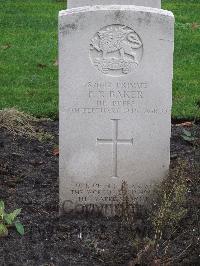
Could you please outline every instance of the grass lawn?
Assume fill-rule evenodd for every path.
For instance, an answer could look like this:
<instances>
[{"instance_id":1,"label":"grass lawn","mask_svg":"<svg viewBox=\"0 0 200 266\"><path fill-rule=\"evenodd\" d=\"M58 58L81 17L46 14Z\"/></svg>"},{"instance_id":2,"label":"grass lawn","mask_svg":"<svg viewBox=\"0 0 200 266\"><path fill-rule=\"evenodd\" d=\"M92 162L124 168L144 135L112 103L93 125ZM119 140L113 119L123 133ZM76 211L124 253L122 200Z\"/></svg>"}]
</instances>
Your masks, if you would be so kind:
<instances>
[{"instance_id":1,"label":"grass lawn","mask_svg":"<svg viewBox=\"0 0 200 266\"><path fill-rule=\"evenodd\" d=\"M15 106L19 109L39 117L49 117L54 118L58 117L58 68L56 64L57 52L57 19L58 11L66 8L66 1L46 0L0 0L0 87L0 109ZM200 90L199 86L200 76L200 0L163 0L163 8L173 11L176 18L174 72L173 95L173 118L200 119Z\"/></svg>"}]
</instances>

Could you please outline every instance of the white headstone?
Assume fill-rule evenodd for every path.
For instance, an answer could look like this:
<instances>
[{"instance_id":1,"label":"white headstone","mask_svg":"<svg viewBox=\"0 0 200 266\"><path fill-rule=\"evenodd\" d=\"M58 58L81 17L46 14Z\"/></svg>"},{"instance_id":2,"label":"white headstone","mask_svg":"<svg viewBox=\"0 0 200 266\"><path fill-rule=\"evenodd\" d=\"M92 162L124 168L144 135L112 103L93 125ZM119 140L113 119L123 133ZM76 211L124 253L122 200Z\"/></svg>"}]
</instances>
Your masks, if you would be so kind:
<instances>
[{"instance_id":1,"label":"white headstone","mask_svg":"<svg viewBox=\"0 0 200 266\"><path fill-rule=\"evenodd\" d=\"M107 6L85 7L63 11L59 15L59 57L60 103L60 204L61 212L69 212L73 210L91 209L100 210L104 213L116 213L125 198L124 194L139 200L140 195L150 186L164 177L168 172L170 160L170 144L172 92L174 30L174 18L172 12L151 8L119 5L117 6Z\"/></svg>"},{"instance_id":2,"label":"white headstone","mask_svg":"<svg viewBox=\"0 0 200 266\"><path fill-rule=\"evenodd\" d=\"M157 8L161 8L161 0L68 0L67 3L67 7L70 8L81 7L85 6L104 5L133 5L150 7Z\"/></svg>"}]
</instances>

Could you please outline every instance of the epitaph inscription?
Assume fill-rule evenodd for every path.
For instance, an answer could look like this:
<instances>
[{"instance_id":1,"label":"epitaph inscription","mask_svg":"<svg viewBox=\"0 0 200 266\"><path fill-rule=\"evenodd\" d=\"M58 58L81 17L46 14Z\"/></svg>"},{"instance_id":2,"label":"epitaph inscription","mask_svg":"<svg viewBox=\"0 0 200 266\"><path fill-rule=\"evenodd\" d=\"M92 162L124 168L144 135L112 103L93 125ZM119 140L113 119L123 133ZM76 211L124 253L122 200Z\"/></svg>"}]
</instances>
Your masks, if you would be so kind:
<instances>
[{"instance_id":1,"label":"epitaph inscription","mask_svg":"<svg viewBox=\"0 0 200 266\"><path fill-rule=\"evenodd\" d=\"M90 45L90 57L93 64L101 73L113 76L119 76L127 74L134 71L137 67L140 62L142 57L143 47L142 42L140 38L136 32L131 28L124 25L109 25L99 30L91 40Z\"/></svg>"}]
</instances>

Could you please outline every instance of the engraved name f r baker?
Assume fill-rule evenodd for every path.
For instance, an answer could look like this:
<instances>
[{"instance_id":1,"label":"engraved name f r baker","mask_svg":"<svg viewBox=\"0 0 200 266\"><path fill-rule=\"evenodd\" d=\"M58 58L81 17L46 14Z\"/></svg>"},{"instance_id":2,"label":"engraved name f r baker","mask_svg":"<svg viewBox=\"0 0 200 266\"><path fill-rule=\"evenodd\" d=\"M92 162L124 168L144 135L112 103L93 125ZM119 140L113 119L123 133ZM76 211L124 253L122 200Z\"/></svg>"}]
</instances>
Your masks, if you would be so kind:
<instances>
[{"instance_id":1,"label":"engraved name f r baker","mask_svg":"<svg viewBox=\"0 0 200 266\"><path fill-rule=\"evenodd\" d=\"M134 30L126 26L122 25L111 25L105 27L96 33L96 34L92 39L90 45L90 53L91 59L93 63L99 70L105 74L113 74L118 76L122 74L126 74L134 70L138 65L142 55L142 42L140 38ZM118 71L121 70L121 72Z\"/></svg>"}]
</instances>

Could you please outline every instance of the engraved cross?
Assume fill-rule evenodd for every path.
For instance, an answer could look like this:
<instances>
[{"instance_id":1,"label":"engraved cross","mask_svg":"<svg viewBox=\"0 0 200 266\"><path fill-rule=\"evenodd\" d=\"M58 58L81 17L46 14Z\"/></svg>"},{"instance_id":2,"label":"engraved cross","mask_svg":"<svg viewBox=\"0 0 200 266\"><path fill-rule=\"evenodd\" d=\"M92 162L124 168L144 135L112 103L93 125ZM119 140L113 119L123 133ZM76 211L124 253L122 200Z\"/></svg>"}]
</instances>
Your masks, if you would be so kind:
<instances>
[{"instance_id":1,"label":"engraved cross","mask_svg":"<svg viewBox=\"0 0 200 266\"><path fill-rule=\"evenodd\" d=\"M119 119L111 119L113 123L113 138L111 139L101 139L97 138L97 144L112 144L113 146L112 158L113 162L113 168L112 172L113 178L118 178L118 167L117 169L118 146L120 144L126 144L133 145L133 138L131 139L118 139L118 123Z\"/></svg>"}]
</instances>

